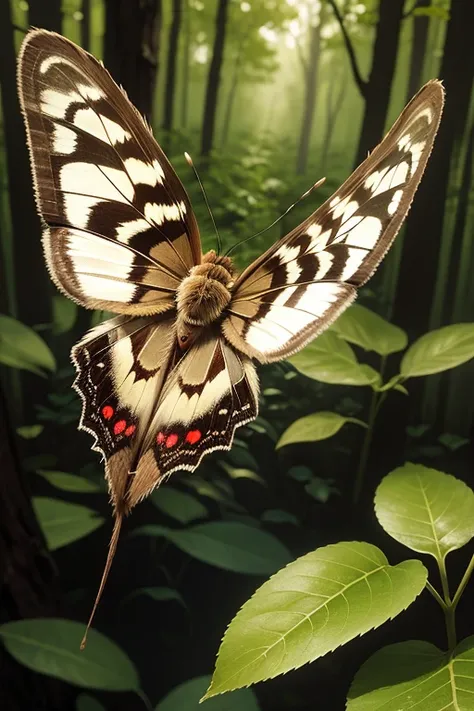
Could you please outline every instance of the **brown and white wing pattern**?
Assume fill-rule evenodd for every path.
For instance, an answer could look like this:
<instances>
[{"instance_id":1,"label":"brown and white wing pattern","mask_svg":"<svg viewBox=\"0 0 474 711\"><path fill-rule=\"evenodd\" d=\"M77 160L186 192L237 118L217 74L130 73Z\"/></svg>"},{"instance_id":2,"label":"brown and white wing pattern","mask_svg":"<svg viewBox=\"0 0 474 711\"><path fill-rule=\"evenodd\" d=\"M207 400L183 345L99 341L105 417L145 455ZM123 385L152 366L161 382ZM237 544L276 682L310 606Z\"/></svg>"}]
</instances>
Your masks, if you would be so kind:
<instances>
[{"instance_id":1,"label":"brown and white wing pattern","mask_svg":"<svg viewBox=\"0 0 474 711\"><path fill-rule=\"evenodd\" d=\"M73 349L72 355L77 371L77 376L74 386L83 400L83 411L79 427L95 437L94 449L104 456L112 498L116 506L122 502L136 451L146 432L147 425L155 407L175 340L174 317L164 314L153 319L119 316L92 329Z\"/></svg>"},{"instance_id":2,"label":"brown and white wing pattern","mask_svg":"<svg viewBox=\"0 0 474 711\"><path fill-rule=\"evenodd\" d=\"M430 155L442 112L444 92L439 81L430 81L409 103L385 138L334 195L304 222L272 247L245 270L234 286L234 294L222 327L225 338L240 351L263 362L282 359L297 351L327 327L354 300L358 288L369 279L391 245L408 211Z\"/></svg>"},{"instance_id":3,"label":"brown and white wing pattern","mask_svg":"<svg viewBox=\"0 0 474 711\"><path fill-rule=\"evenodd\" d=\"M213 451L231 449L235 428L255 419L258 411L258 382L255 367L246 356L238 355L218 334L202 337L178 362L167 378L153 416L134 477L132 506L136 503L135 497L142 498L150 489L149 482L156 480L156 471L160 471L160 477L166 477L176 470L194 470L206 454Z\"/></svg>"},{"instance_id":4,"label":"brown and white wing pattern","mask_svg":"<svg viewBox=\"0 0 474 711\"><path fill-rule=\"evenodd\" d=\"M52 278L62 291L84 306L137 315L156 313L172 308L177 286L192 266L200 262L201 252L198 229L187 194L146 123L99 61L60 35L41 30L29 32L22 46L19 61L19 95L27 130L38 208L45 224L43 243Z\"/></svg>"}]
</instances>

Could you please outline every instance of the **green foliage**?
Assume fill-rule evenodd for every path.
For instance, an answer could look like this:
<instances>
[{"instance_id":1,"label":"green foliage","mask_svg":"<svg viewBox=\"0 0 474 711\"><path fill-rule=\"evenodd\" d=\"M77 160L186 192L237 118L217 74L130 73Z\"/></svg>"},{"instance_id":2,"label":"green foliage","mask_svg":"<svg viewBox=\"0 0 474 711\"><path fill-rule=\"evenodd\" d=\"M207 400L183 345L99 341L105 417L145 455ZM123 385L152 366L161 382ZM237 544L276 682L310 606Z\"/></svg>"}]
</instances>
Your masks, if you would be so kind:
<instances>
[{"instance_id":1,"label":"green foliage","mask_svg":"<svg viewBox=\"0 0 474 711\"><path fill-rule=\"evenodd\" d=\"M85 693L82 693L77 697L76 702L76 711L105 711L104 706L96 699L90 695Z\"/></svg>"},{"instance_id":2,"label":"green foliage","mask_svg":"<svg viewBox=\"0 0 474 711\"><path fill-rule=\"evenodd\" d=\"M387 321L374 312L359 304L354 304L339 316L332 328L338 335L350 343L357 345L368 351L373 351L382 356L387 356L405 349L407 345L407 335L403 330Z\"/></svg>"},{"instance_id":3,"label":"green foliage","mask_svg":"<svg viewBox=\"0 0 474 711\"><path fill-rule=\"evenodd\" d=\"M158 488L152 493L151 498L152 503L163 513L168 516L175 519L181 523L186 524L197 519L206 518L208 514L206 507L198 500L190 494L178 490L166 485Z\"/></svg>"},{"instance_id":4,"label":"green foliage","mask_svg":"<svg viewBox=\"0 0 474 711\"><path fill-rule=\"evenodd\" d=\"M55 359L50 349L41 337L32 329L18 321L8 316L0 314L0 364L20 369L25 369L40 375L44 375L44 370L53 371L57 368Z\"/></svg>"},{"instance_id":5,"label":"green foliage","mask_svg":"<svg viewBox=\"0 0 474 711\"><path fill-rule=\"evenodd\" d=\"M136 529L134 535L160 536L164 537L190 556L204 562L223 569L246 574L265 575L273 572L290 560L290 554L284 545L276 538L268 532L236 522L217 521L197 525L181 530L174 530L159 526L147 526Z\"/></svg>"},{"instance_id":6,"label":"green foliage","mask_svg":"<svg viewBox=\"0 0 474 711\"><path fill-rule=\"evenodd\" d=\"M474 358L474 323L464 323L451 325L429 332L413 343L403 357L401 365L401 374L404 378L415 377L437 373L453 368Z\"/></svg>"},{"instance_id":7,"label":"green foliage","mask_svg":"<svg viewBox=\"0 0 474 711\"><path fill-rule=\"evenodd\" d=\"M68 332L73 328L77 317L78 307L76 303L61 294L55 294L53 297L53 334L58 335Z\"/></svg>"},{"instance_id":8,"label":"green foliage","mask_svg":"<svg viewBox=\"0 0 474 711\"><path fill-rule=\"evenodd\" d=\"M333 436L347 423L354 423L366 428L366 423L351 417L345 417L334 412L318 412L295 421L283 434L276 445L277 449L289 444L305 442L312 442L326 439Z\"/></svg>"},{"instance_id":9,"label":"green foliage","mask_svg":"<svg viewBox=\"0 0 474 711\"><path fill-rule=\"evenodd\" d=\"M105 520L94 511L84 506L46 497L34 497L33 506L48 546L51 551L69 544L87 535L97 529Z\"/></svg>"},{"instance_id":10,"label":"green foliage","mask_svg":"<svg viewBox=\"0 0 474 711\"><path fill-rule=\"evenodd\" d=\"M243 689L235 692L227 696L210 700L204 707L201 706L199 702L209 684L210 680L210 676L203 676L190 679L176 687L163 699L158 704L155 711L201 711L202 707L210 711L259 711L259 706L256 698L252 690L248 689Z\"/></svg>"},{"instance_id":11,"label":"green foliage","mask_svg":"<svg viewBox=\"0 0 474 711\"><path fill-rule=\"evenodd\" d=\"M299 521L297 517L293 514L287 511L280 509L268 509L262 513L261 519L263 522L270 523L288 523L297 526L299 525Z\"/></svg>"},{"instance_id":12,"label":"green foliage","mask_svg":"<svg viewBox=\"0 0 474 711\"><path fill-rule=\"evenodd\" d=\"M95 482L80 476L58 471L42 470L40 469L36 472L43 477L53 486L63 491L78 493L95 493L101 491L101 489Z\"/></svg>"},{"instance_id":13,"label":"green foliage","mask_svg":"<svg viewBox=\"0 0 474 711\"><path fill-rule=\"evenodd\" d=\"M407 463L384 478L377 490L375 500L375 509L378 520L385 530L394 538L415 551L429 554L442 561L450 551L463 547L474 535L474 492L462 482L454 477L419 464Z\"/></svg>"},{"instance_id":14,"label":"green foliage","mask_svg":"<svg viewBox=\"0 0 474 711\"><path fill-rule=\"evenodd\" d=\"M9 653L18 661L32 670L58 678L78 686L113 691L135 691L139 689L139 678L133 663L117 645L105 636L93 629L90 630L88 647L82 652L79 647L84 631L84 625L70 620L50 618L47 619L31 619L9 622L0 626L0 637Z\"/></svg>"},{"instance_id":15,"label":"green foliage","mask_svg":"<svg viewBox=\"0 0 474 711\"><path fill-rule=\"evenodd\" d=\"M338 543L307 554L280 571L264 584L241 609L226 631L220 650L213 679L206 696L211 696L273 677L312 661L399 614L420 594L426 583L427 571L418 560L405 561L397 566L390 566L382 551L368 543Z\"/></svg>"},{"instance_id":16,"label":"green foliage","mask_svg":"<svg viewBox=\"0 0 474 711\"><path fill-rule=\"evenodd\" d=\"M355 678L348 695L347 711L403 711L418 707L424 711L438 711L442 709L457 711L471 711L474 691L474 637L468 637L454 651L451 657L431 644L423 641L410 641L388 646L375 653L361 668Z\"/></svg>"},{"instance_id":17,"label":"green foliage","mask_svg":"<svg viewBox=\"0 0 474 711\"><path fill-rule=\"evenodd\" d=\"M36 424L34 425L22 426L17 428L17 434L21 436L22 438L27 440L34 439L40 435L44 428L43 425Z\"/></svg>"},{"instance_id":18,"label":"green foliage","mask_svg":"<svg viewBox=\"0 0 474 711\"><path fill-rule=\"evenodd\" d=\"M139 588L133 591L126 599L127 602L138 596L145 596L156 602L174 601L179 602L182 606L186 608L186 604L183 598L177 590L167 587L146 587L142 588Z\"/></svg>"}]
</instances>

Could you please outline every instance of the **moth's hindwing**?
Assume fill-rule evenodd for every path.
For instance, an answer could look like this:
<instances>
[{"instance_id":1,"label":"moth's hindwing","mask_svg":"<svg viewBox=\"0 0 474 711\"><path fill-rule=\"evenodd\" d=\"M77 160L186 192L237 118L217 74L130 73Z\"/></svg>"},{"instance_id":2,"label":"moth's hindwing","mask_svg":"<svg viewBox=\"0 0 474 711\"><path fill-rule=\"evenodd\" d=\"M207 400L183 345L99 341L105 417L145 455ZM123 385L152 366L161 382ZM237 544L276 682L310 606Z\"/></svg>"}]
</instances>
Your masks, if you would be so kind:
<instances>
[{"instance_id":1,"label":"moth's hindwing","mask_svg":"<svg viewBox=\"0 0 474 711\"><path fill-rule=\"evenodd\" d=\"M176 174L152 136L150 129L101 64L90 55L59 35L41 30L30 32L22 46L19 61L19 95L27 130L38 208L45 224L44 237L45 253L52 277L61 290L85 307L139 315L161 312L173 308L175 292L181 280L201 258L200 240L196 222L188 197Z\"/></svg>"},{"instance_id":2,"label":"moth's hindwing","mask_svg":"<svg viewBox=\"0 0 474 711\"><path fill-rule=\"evenodd\" d=\"M444 92L439 81L431 81L409 103L385 138L336 193L304 222L248 267L238 280L223 328L224 335L240 351L263 362L280 360L295 352L327 327L355 298L357 289L369 279L391 245L407 213L431 152L442 112Z\"/></svg>"}]
</instances>

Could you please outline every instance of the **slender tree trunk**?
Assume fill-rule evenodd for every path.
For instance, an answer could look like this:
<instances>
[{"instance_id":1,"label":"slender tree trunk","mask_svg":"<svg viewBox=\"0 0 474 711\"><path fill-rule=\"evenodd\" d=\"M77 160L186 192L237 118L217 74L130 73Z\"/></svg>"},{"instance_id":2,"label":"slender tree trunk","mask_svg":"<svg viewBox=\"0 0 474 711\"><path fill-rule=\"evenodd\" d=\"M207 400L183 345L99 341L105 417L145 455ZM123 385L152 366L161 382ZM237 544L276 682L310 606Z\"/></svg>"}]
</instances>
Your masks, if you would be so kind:
<instances>
[{"instance_id":1,"label":"slender tree trunk","mask_svg":"<svg viewBox=\"0 0 474 711\"><path fill-rule=\"evenodd\" d=\"M11 15L9 2L0 2L0 82L9 189L9 199L11 215L14 265L19 318L26 323L31 325L50 322L50 288L40 239L41 228L34 201L32 180L24 126L17 95L16 78L16 59Z\"/></svg>"},{"instance_id":2,"label":"slender tree trunk","mask_svg":"<svg viewBox=\"0 0 474 711\"><path fill-rule=\"evenodd\" d=\"M55 572L32 508L26 479L19 466L12 433L2 392L0 391L0 585L1 594L0 623L33 617L60 616L59 594ZM72 708L74 692L71 687L49 677L36 674L13 660L2 646L0 652L1 683L0 688L0 707L6 710L34 709L38 711L62 711L67 708Z\"/></svg>"},{"instance_id":3,"label":"slender tree trunk","mask_svg":"<svg viewBox=\"0 0 474 711\"><path fill-rule=\"evenodd\" d=\"M82 0L82 9L81 32L81 45L86 51L90 51L90 39L91 27L90 23L91 7L91 0Z\"/></svg>"},{"instance_id":4,"label":"slender tree trunk","mask_svg":"<svg viewBox=\"0 0 474 711\"><path fill-rule=\"evenodd\" d=\"M315 110L318 72L321 46L321 29L325 21L325 6L324 2L321 6L317 25L311 26L310 30L309 53L309 59L305 73L305 97L299 144L296 168L296 172L301 175L306 172Z\"/></svg>"},{"instance_id":5,"label":"slender tree trunk","mask_svg":"<svg viewBox=\"0 0 474 711\"><path fill-rule=\"evenodd\" d=\"M29 0L28 7L29 24L33 27L41 28L61 33L62 27L62 23L61 0Z\"/></svg>"},{"instance_id":6,"label":"slender tree trunk","mask_svg":"<svg viewBox=\"0 0 474 711\"><path fill-rule=\"evenodd\" d=\"M133 104L151 122L154 92L157 74L162 13L162 0L142 0L138 3L127 0L105 0L106 10L106 29L104 45L104 64L111 73L116 82L123 86Z\"/></svg>"},{"instance_id":7,"label":"slender tree trunk","mask_svg":"<svg viewBox=\"0 0 474 711\"><path fill-rule=\"evenodd\" d=\"M212 58L208 76L204 111L202 128L201 151L201 156L208 156L212 149L213 143L219 92L227 26L227 19L229 4L229 0L219 0L215 26L215 35Z\"/></svg>"},{"instance_id":8,"label":"slender tree trunk","mask_svg":"<svg viewBox=\"0 0 474 711\"><path fill-rule=\"evenodd\" d=\"M474 73L474 46L471 29L474 23L474 4L455 0L451 7L440 74L446 89L446 105L432 155L408 217L393 314L394 321L406 330L411 338L418 336L429 328L431 310L435 291L442 234L444 214L452 156L456 145L465 133Z\"/></svg>"},{"instance_id":9,"label":"slender tree trunk","mask_svg":"<svg viewBox=\"0 0 474 711\"><path fill-rule=\"evenodd\" d=\"M191 56L191 47L190 6L188 0L185 1L183 43L182 78L181 112L181 126L184 130L187 126L188 114L189 80Z\"/></svg>"},{"instance_id":10,"label":"slender tree trunk","mask_svg":"<svg viewBox=\"0 0 474 711\"><path fill-rule=\"evenodd\" d=\"M422 81L423 67L427 48L429 25L429 17L424 15L416 16L413 19L413 32L411 48L409 77L407 88L406 103L408 103L415 94L421 87ZM429 8L431 5L431 0L418 0L418 8Z\"/></svg>"},{"instance_id":11,"label":"slender tree trunk","mask_svg":"<svg viewBox=\"0 0 474 711\"><path fill-rule=\"evenodd\" d=\"M232 113L239 81L239 75L242 61L244 46L244 38L241 39L234 58L231 83L227 98L224 115L224 119L221 140L221 145L223 148L227 141L232 117Z\"/></svg>"},{"instance_id":12,"label":"slender tree trunk","mask_svg":"<svg viewBox=\"0 0 474 711\"><path fill-rule=\"evenodd\" d=\"M345 72L340 78L339 89L336 94L337 83L337 79L329 81L326 103L327 107L325 128L323 138L321 161L320 168L323 175L325 173L328 161L331 142L335 131L335 127L340 114L347 86L347 76Z\"/></svg>"},{"instance_id":13,"label":"slender tree trunk","mask_svg":"<svg viewBox=\"0 0 474 711\"><path fill-rule=\"evenodd\" d=\"M164 103L164 111L163 130L167 132L171 131L173 127L174 102L176 81L176 69L178 53L179 37L182 14L182 4L181 0L173 0L173 13L168 46L167 68L166 79Z\"/></svg>"},{"instance_id":14,"label":"slender tree trunk","mask_svg":"<svg viewBox=\"0 0 474 711\"><path fill-rule=\"evenodd\" d=\"M368 153L379 143L383 135L390 97L392 83L395 70L399 38L403 14L404 0L380 0L379 11L379 18L377 26L370 75L365 87L365 111L356 156L355 165L357 166L366 158Z\"/></svg>"}]
</instances>

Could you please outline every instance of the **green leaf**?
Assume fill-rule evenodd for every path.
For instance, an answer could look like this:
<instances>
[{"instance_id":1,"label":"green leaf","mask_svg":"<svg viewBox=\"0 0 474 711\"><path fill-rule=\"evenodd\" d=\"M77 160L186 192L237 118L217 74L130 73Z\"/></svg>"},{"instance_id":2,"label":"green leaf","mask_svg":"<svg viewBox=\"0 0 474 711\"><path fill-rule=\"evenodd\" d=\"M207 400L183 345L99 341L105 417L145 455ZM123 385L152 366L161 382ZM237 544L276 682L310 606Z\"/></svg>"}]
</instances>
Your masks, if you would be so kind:
<instances>
[{"instance_id":1,"label":"green leaf","mask_svg":"<svg viewBox=\"0 0 474 711\"><path fill-rule=\"evenodd\" d=\"M349 345L332 331L326 331L301 351L288 359L299 372L306 376L324 383L363 386L371 385L372 381L366 372L357 361L354 353Z\"/></svg>"},{"instance_id":2,"label":"green leaf","mask_svg":"<svg viewBox=\"0 0 474 711\"><path fill-rule=\"evenodd\" d=\"M474 683L474 637L468 637L457 647L451 660L442 652L433 645L424 641L409 641L391 645L378 651L364 663L357 673L349 691L346 711L407 711L411 709L420 709L420 711L471 711L473 707Z\"/></svg>"},{"instance_id":3,"label":"green leaf","mask_svg":"<svg viewBox=\"0 0 474 711\"><path fill-rule=\"evenodd\" d=\"M329 485L327 481L319 477L314 477L310 482L305 485L305 491L310 495L316 500L322 503L326 503L333 492L334 488Z\"/></svg>"},{"instance_id":4,"label":"green leaf","mask_svg":"<svg viewBox=\"0 0 474 711\"><path fill-rule=\"evenodd\" d=\"M449 433L444 433L438 437L438 441L444 446L448 449L452 451L457 451L461 447L467 444L469 444L470 440L469 438L462 437L458 435Z\"/></svg>"},{"instance_id":5,"label":"green leaf","mask_svg":"<svg viewBox=\"0 0 474 711\"><path fill-rule=\"evenodd\" d=\"M223 569L246 574L265 575L272 573L285 564L291 559L291 555L284 545L275 537L268 532L236 522L219 521L201 524L182 530L175 530L167 529L163 535L183 551L189 555L201 561Z\"/></svg>"},{"instance_id":6,"label":"green leaf","mask_svg":"<svg viewBox=\"0 0 474 711\"><path fill-rule=\"evenodd\" d=\"M313 473L308 467L300 465L291 467L288 471L288 475L297 481L302 482L310 482L313 478Z\"/></svg>"},{"instance_id":7,"label":"green leaf","mask_svg":"<svg viewBox=\"0 0 474 711\"><path fill-rule=\"evenodd\" d=\"M255 472L249 469L245 468L237 468L225 461L221 459L220 464L229 476L230 478L235 479L239 479L243 478L252 480L257 482L267 487L267 482L259 475Z\"/></svg>"},{"instance_id":8,"label":"green leaf","mask_svg":"<svg viewBox=\"0 0 474 711\"><path fill-rule=\"evenodd\" d=\"M132 599L138 596L146 596L157 602L172 601L176 601L186 608L186 604L183 598L178 591L172 588L166 587L147 587L139 588L135 590L125 598L124 602Z\"/></svg>"},{"instance_id":9,"label":"green leaf","mask_svg":"<svg viewBox=\"0 0 474 711\"><path fill-rule=\"evenodd\" d=\"M257 471L259 467L257 462L253 455L245 448L241 446L235 446L227 453L226 457L234 467L249 469L253 471Z\"/></svg>"},{"instance_id":10,"label":"green leaf","mask_svg":"<svg viewBox=\"0 0 474 711\"><path fill-rule=\"evenodd\" d=\"M45 470L40 469L36 472L43 477L53 486L64 491L79 493L95 493L101 491L100 487L94 482L80 476L62 472Z\"/></svg>"},{"instance_id":11,"label":"green leaf","mask_svg":"<svg viewBox=\"0 0 474 711\"><path fill-rule=\"evenodd\" d=\"M58 678L77 686L115 691L139 690L140 686L138 675L134 665L121 648L105 636L93 629L89 630L88 645L84 651L80 651L80 644L84 631L84 624L66 619L42 618L9 622L0 626L0 635L7 650L17 661L34 671Z\"/></svg>"},{"instance_id":12,"label":"green leaf","mask_svg":"<svg viewBox=\"0 0 474 711\"><path fill-rule=\"evenodd\" d=\"M261 520L267 523L289 523L298 526L300 525L297 517L293 514L287 511L280 509L267 509L262 513Z\"/></svg>"},{"instance_id":13,"label":"green leaf","mask_svg":"<svg viewBox=\"0 0 474 711\"><path fill-rule=\"evenodd\" d=\"M84 506L44 497L35 497L32 504L46 539L49 550L55 550L87 535L98 528L105 521L96 512Z\"/></svg>"},{"instance_id":14,"label":"green leaf","mask_svg":"<svg viewBox=\"0 0 474 711\"><path fill-rule=\"evenodd\" d=\"M180 482L194 490L201 496L204 496L216 501L221 504L236 511L244 511L243 507L223 492L214 482L204 479L201 477L194 475L188 478L182 478Z\"/></svg>"},{"instance_id":15,"label":"green leaf","mask_svg":"<svg viewBox=\"0 0 474 711\"><path fill-rule=\"evenodd\" d=\"M474 492L461 481L452 476L419 464L409 463L396 469L383 479L377 490L375 500L375 511L380 524L395 539L415 551L433 555L436 559L441 560L451 551L463 547L474 535Z\"/></svg>"},{"instance_id":16,"label":"green leaf","mask_svg":"<svg viewBox=\"0 0 474 711\"><path fill-rule=\"evenodd\" d=\"M55 294L53 298L53 334L58 335L70 331L74 326L77 316L78 308L76 303L61 294Z\"/></svg>"},{"instance_id":17,"label":"green leaf","mask_svg":"<svg viewBox=\"0 0 474 711\"><path fill-rule=\"evenodd\" d=\"M53 355L46 343L33 329L8 316L0 314L0 363L22 369L26 369L39 374L44 369L52 371L56 370L56 363Z\"/></svg>"},{"instance_id":18,"label":"green leaf","mask_svg":"<svg viewBox=\"0 0 474 711\"><path fill-rule=\"evenodd\" d=\"M185 492L180 491L169 486L163 486L156 489L151 496L151 501L161 512L185 525L193 520L207 517L208 512L205 506L198 500L190 494Z\"/></svg>"},{"instance_id":19,"label":"green leaf","mask_svg":"<svg viewBox=\"0 0 474 711\"><path fill-rule=\"evenodd\" d=\"M288 429L283 433L276 445L277 449L290 444L305 442L313 442L323 440L334 436L342 427L346 423L354 423L366 427L365 423L355 418L345 417L335 412L321 411L312 414L299 419L292 423Z\"/></svg>"},{"instance_id":20,"label":"green leaf","mask_svg":"<svg viewBox=\"0 0 474 711\"><path fill-rule=\"evenodd\" d=\"M390 323L374 312L359 304L354 304L340 315L331 328L336 333L347 341L361 347L367 351L374 351L383 357L404 349L407 345L407 335L402 329Z\"/></svg>"},{"instance_id":21,"label":"green leaf","mask_svg":"<svg viewBox=\"0 0 474 711\"><path fill-rule=\"evenodd\" d=\"M105 707L96 699L92 696L85 693L81 693L76 699L76 711L105 711Z\"/></svg>"},{"instance_id":22,"label":"green leaf","mask_svg":"<svg viewBox=\"0 0 474 711\"><path fill-rule=\"evenodd\" d=\"M33 425L26 425L18 427L16 431L17 431L18 435L27 440L34 439L40 435L44 428L44 426L40 424Z\"/></svg>"},{"instance_id":23,"label":"green leaf","mask_svg":"<svg viewBox=\"0 0 474 711\"><path fill-rule=\"evenodd\" d=\"M453 368L472 359L474 355L474 323L464 323L451 325L430 332L424 335L412 344L404 356L401 363L401 375L405 378L422 376L440 372Z\"/></svg>"},{"instance_id":24,"label":"green leaf","mask_svg":"<svg viewBox=\"0 0 474 711\"><path fill-rule=\"evenodd\" d=\"M280 571L260 587L249 601L245 603L228 627L221 645L212 682L205 698L282 674L320 657L362 634L394 617L410 605L425 587L428 572L419 560L405 561L396 566L390 566L383 552L371 544L357 542L330 545L303 556Z\"/></svg>"},{"instance_id":25,"label":"green leaf","mask_svg":"<svg viewBox=\"0 0 474 711\"><path fill-rule=\"evenodd\" d=\"M200 705L199 700L204 694L211 680L211 676L201 676L186 681L173 689L157 704L156 711L201 711L204 709L210 711L259 711L259 706L254 693L249 689L243 689L224 697L207 702L205 706Z\"/></svg>"}]
</instances>

